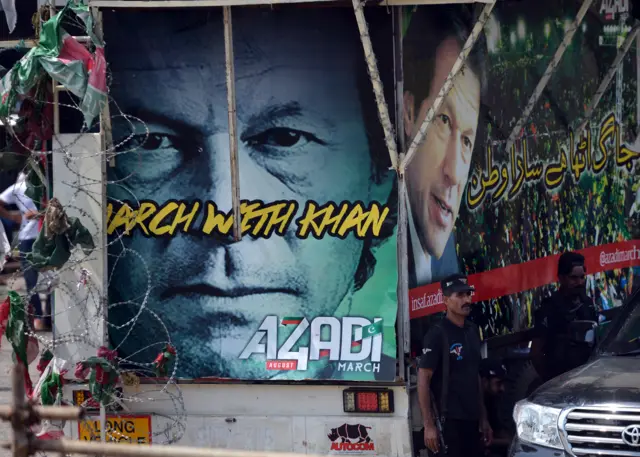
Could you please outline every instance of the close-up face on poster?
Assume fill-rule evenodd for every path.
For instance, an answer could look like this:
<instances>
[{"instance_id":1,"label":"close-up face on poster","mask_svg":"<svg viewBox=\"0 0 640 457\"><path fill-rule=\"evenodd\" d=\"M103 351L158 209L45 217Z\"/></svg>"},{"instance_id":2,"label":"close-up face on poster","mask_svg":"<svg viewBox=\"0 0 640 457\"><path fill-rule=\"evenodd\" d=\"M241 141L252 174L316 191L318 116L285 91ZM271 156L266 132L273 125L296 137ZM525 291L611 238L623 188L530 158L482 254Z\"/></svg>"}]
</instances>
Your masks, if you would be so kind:
<instances>
[{"instance_id":1,"label":"close-up face on poster","mask_svg":"<svg viewBox=\"0 0 640 457\"><path fill-rule=\"evenodd\" d=\"M577 131L585 112L630 28L615 8L593 7L580 25L530 115L509 146L508 140L577 12L577 2L549 1L497 5L428 131L406 173L408 218L409 309L412 322L425 322L444 309L439 281L450 274L461 270L477 288L472 318L486 338L525 329L532 325L532 313L543 297L555 289L557 280L557 254L574 249L585 255L587 274L586 291L601 312L620 305L631 290L633 278L631 267L640 265L640 243L637 230L640 178L640 147L637 143L636 54L630 51L583 130ZM474 24L456 6L407 8L404 15L403 55L404 87L404 134L409 143L420 126Z\"/></svg>"},{"instance_id":2,"label":"close-up face on poster","mask_svg":"<svg viewBox=\"0 0 640 457\"><path fill-rule=\"evenodd\" d=\"M118 17L104 11L104 26L112 81L110 94L126 116L112 117L113 138L120 152L110 172L108 234L119 241L111 243L110 338L122 356L132 361L148 362L162 347L151 346L167 330L178 353L178 378L224 378L270 380L394 380L396 369L397 260L396 255L397 192L353 13L349 8L241 8L234 10L233 27L240 207L242 239L233 237L231 169L222 10L197 8L184 10L118 11ZM383 8L366 13L384 39L372 38L387 89L393 95L392 18Z\"/></svg>"}]
</instances>

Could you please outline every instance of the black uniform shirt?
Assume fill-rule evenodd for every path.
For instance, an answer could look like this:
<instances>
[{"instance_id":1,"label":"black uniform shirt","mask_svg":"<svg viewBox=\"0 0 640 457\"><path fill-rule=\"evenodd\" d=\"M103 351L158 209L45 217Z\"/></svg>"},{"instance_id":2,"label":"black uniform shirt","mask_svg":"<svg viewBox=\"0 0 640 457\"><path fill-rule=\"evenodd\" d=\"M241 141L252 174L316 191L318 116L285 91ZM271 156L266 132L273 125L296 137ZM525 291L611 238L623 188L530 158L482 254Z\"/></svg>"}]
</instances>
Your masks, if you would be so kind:
<instances>
[{"instance_id":1,"label":"black uniform shirt","mask_svg":"<svg viewBox=\"0 0 640 457\"><path fill-rule=\"evenodd\" d=\"M452 419L477 421L480 417L479 365L481 360L479 331L476 326L469 322L465 322L464 328L460 328L446 318L440 323L432 327L425 336L419 367L425 369L432 369L434 373L430 384L437 402L436 406L440 409L443 377L442 367L443 345L443 331L447 338L449 362L449 368L447 402L448 408L446 419Z\"/></svg>"},{"instance_id":2,"label":"black uniform shirt","mask_svg":"<svg viewBox=\"0 0 640 457\"><path fill-rule=\"evenodd\" d=\"M535 337L544 339L544 361L548 380L587 362L591 350L588 345L568 341L569 323L580 320L586 320L598 322L598 316L591 300L586 297L577 303L569 302L567 298L556 291L552 296L545 299L534 315L534 327Z\"/></svg>"}]
</instances>

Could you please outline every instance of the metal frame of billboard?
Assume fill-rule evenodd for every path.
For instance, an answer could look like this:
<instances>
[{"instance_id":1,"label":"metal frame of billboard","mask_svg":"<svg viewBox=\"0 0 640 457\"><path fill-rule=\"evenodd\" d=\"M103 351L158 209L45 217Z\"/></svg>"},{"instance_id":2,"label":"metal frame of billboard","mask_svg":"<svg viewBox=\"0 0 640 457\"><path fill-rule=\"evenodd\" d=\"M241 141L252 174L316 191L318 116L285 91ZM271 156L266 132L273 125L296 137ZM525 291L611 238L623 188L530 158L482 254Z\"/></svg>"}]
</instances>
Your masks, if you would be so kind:
<instances>
[{"instance_id":1,"label":"metal frame of billboard","mask_svg":"<svg viewBox=\"0 0 640 457\"><path fill-rule=\"evenodd\" d=\"M229 6L250 6L283 4L310 3L329 3L338 1L336 0L271 0L267 1L263 0L89 0L89 6L99 7L120 8L165 8L169 7L182 8L186 7ZM494 0L377 0L377 4L386 6L417 5L467 4L478 3L487 4L496 2ZM64 0L55 0L56 2L61 1L64 3Z\"/></svg>"},{"instance_id":2,"label":"metal frame of billboard","mask_svg":"<svg viewBox=\"0 0 640 457\"><path fill-rule=\"evenodd\" d=\"M236 242L242 238L241 230L240 198L239 179L238 148L236 126L237 119L236 110L235 75L233 43L232 18L230 6L223 6L223 12L225 55L225 69L227 89L228 115L229 131L231 187L233 218L233 235Z\"/></svg>"},{"instance_id":3,"label":"metal frame of billboard","mask_svg":"<svg viewBox=\"0 0 640 457\"><path fill-rule=\"evenodd\" d=\"M389 107L384 98L376 60L363 11L364 1L352 0L352 2L379 116L385 135L385 141L393 169L397 172L399 181L398 186L400 197L405 191L404 172L415 154L437 112L454 83L455 76L459 73L491 14L498 0L378 0L375 4L384 6L466 4L484 4L483 8L468 38L418 132L406 151L398 151L398 143L389 115ZM241 234L239 176L237 155L238 143L236 128L236 118L231 6L249 6L285 4L338 3L335 0L131 0L89 0L90 9L95 16L98 27L102 28L100 8L156 8L223 7L226 74L232 185L232 202L234 218L234 237L239 241ZM507 145L511 147L532 111L593 1L584 0L572 24L565 33L564 38L532 95L510 136ZM398 327L408 333L408 319L406 301L408 294L408 286L405 268L399 268L398 316L404 324ZM103 150L109 152L112 148L109 111L106 105L101 115L101 133L103 140ZM587 122L590 114L597 105L604 87L608 86L615 71L613 66L600 85L581 125ZM629 50L633 37L638 36L640 41L640 28L636 25L619 51L616 62L621 61ZM403 227L399 229L398 257L402 263L406 257L406 232ZM54 106L55 132L59 131L59 119L58 92L64 88L54 83ZM399 223L406 222L406 208L402 198L398 210ZM61 5L67 0L39 0L39 4ZM15 47L17 42L0 42L0 47ZM27 47L33 47L36 43L20 42ZM640 113L640 97L637 107ZM400 44L399 54L402 62Z\"/></svg>"},{"instance_id":4,"label":"metal frame of billboard","mask_svg":"<svg viewBox=\"0 0 640 457\"><path fill-rule=\"evenodd\" d=\"M379 120L381 122L392 168L397 170L398 162L398 157L397 144L390 118L388 106L384 97L383 84L380 77L376 58L369 35L368 27L363 10L364 4L361 0L352 0L352 3L356 19L370 79L372 84L377 106Z\"/></svg>"},{"instance_id":5,"label":"metal frame of billboard","mask_svg":"<svg viewBox=\"0 0 640 457\"><path fill-rule=\"evenodd\" d=\"M523 111L521 116L516 123L509 136L506 145L506 150L510 151L529 117L548 83L551 78L577 30L580 26L593 1L594 0L584 0L573 22L565 32L564 38L558 47L545 72L539 81L536 87Z\"/></svg>"},{"instance_id":6,"label":"metal frame of billboard","mask_svg":"<svg viewBox=\"0 0 640 457\"><path fill-rule=\"evenodd\" d=\"M444 100L453 86L454 80L465 64L466 60L480 35L496 4L496 0L485 5L460 53L448 75L440 89L438 95L426 115L424 120L409 147L404 158L400 164L398 171L400 175L404 175L406 168L417 151L418 146L422 143L427 131L437 112L444 102Z\"/></svg>"},{"instance_id":7,"label":"metal frame of billboard","mask_svg":"<svg viewBox=\"0 0 640 457\"><path fill-rule=\"evenodd\" d=\"M635 24L620 47L616 56L607 73L601 82L585 112L583 119L575 131L579 135L584 129L591 118L594 111L618 70L622 61L628 53L632 44L640 34L640 22L635 21Z\"/></svg>"},{"instance_id":8,"label":"metal frame of billboard","mask_svg":"<svg viewBox=\"0 0 640 457\"><path fill-rule=\"evenodd\" d=\"M229 124L229 136L232 184L232 205L234 217L233 233L236 240L241 239L241 227L239 177L237 153L237 145L234 73L231 6L247 6L287 4L331 3L335 0L148 0L89 0L90 9L96 20L97 27L102 31L102 16L98 8L175 8L216 6L223 7L227 93ZM363 10L365 2L361 0L351 0L358 27L370 78L376 101L378 115L384 131L385 141L393 168L399 175L399 192L404 188L403 172L411 155L415 153L415 144L407 156L398 153L396 138L389 114L389 108L384 98L383 89ZM375 3L382 6L464 4L485 4L482 12L452 71L440 92L440 97L436 101L437 106L441 105L445 95L451 87L454 75L463 67L465 60L478 37L497 0L380 0ZM407 351L409 326L406 302L408 287L405 274L399 271L398 310L398 317L401 322L398 338L403 348ZM101 113L100 128L103 149L108 155L112 148L109 108L107 104ZM65 91L64 87L54 82L53 86L54 100L54 132L59 133L59 91ZM399 238L399 262L404 262L406 251L406 232L400 229ZM53 12L56 6L64 6L67 0L38 0L39 6L48 4ZM402 203L399 207L399 221L406 220L406 209ZM425 122L421 128L422 138L428 127L429 122ZM16 43L0 43L0 47L14 47ZM404 373L404 359L400 356L400 370ZM114 160L111 156L109 165L114 166ZM401 44L398 55L401 63ZM101 420L104 420L104 411L101 411Z\"/></svg>"}]
</instances>

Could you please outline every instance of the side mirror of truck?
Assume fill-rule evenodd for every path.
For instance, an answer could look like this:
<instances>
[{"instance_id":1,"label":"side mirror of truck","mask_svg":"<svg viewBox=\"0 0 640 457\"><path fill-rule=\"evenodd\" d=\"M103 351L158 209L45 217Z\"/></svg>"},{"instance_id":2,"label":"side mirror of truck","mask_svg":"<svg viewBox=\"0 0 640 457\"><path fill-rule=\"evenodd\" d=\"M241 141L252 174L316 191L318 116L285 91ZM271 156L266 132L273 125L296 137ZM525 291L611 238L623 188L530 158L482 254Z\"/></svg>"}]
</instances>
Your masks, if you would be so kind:
<instances>
[{"instance_id":1,"label":"side mirror of truck","mask_svg":"<svg viewBox=\"0 0 640 457\"><path fill-rule=\"evenodd\" d=\"M585 320L575 321L570 323L569 328L569 332L570 340L581 343L585 343L592 347L595 346L596 340L596 330L598 326L597 322Z\"/></svg>"}]
</instances>

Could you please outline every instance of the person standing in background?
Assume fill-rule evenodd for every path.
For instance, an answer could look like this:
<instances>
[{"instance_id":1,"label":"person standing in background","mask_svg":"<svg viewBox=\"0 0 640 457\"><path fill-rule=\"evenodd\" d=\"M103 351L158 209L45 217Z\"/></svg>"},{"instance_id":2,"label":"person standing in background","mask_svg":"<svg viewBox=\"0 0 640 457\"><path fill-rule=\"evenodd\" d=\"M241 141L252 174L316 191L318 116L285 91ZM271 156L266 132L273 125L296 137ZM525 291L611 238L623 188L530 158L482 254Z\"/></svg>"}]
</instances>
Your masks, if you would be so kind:
<instances>
[{"instance_id":1,"label":"person standing in background","mask_svg":"<svg viewBox=\"0 0 640 457\"><path fill-rule=\"evenodd\" d=\"M486 447L492 443L492 431L488 420L481 387L482 383L479 372L481 357L481 345L478 328L466 319L471 312L474 287L469 285L465 275L451 275L440 283L446 307L446 316L441 323L432 327L425 336L423 349L419 364L418 379L419 402L424 424L424 443L432 454L456 457L474 457L482 454L480 431ZM442 441L447 448L442 449Z\"/></svg>"},{"instance_id":2,"label":"person standing in background","mask_svg":"<svg viewBox=\"0 0 640 457\"><path fill-rule=\"evenodd\" d=\"M480 367L480 374L482 381L482 385L485 405L487 413L487 418L493 432L493 441L485 450L485 456L491 457L506 456L512 439L511 433L505 429L504 422L500 416L500 404L505 388L504 382L507 374L506 366L499 360L491 358L481 360Z\"/></svg>"},{"instance_id":3,"label":"person standing in background","mask_svg":"<svg viewBox=\"0 0 640 457\"><path fill-rule=\"evenodd\" d=\"M9 242L12 244L14 239L14 234L18 229L20 225L20 222L0 215L0 223L3 225L4 231ZM11 171L4 170L0 170L0 193L9 187L13 185L16 181L18 174ZM9 210L16 208L9 207ZM8 256L12 255L9 251ZM16 205L9 205L14 206Z\"/></svg>"},{"instance_id":4,"label":"person standing in background","mask_svg":"<svg viewBox=\"0 0 640 457\"><path fill-rule=\"evenodd\" d=\"M34 326L36 331L47 330L50 326L50 316L43 316L42 304L39 296L35 289L38 279L38 271L26 260L26 256L31 250L39 232L38 212L35 204L25 193L27 189L26 176L22 171L15 183L0 194L0 216L14 221L20 225L18 237L21 267L26 285L27 294L30 294L30 303L33 307L35 315ZM21 213L17 216L12 214L6 209L6 205L16 205Z\"/></svg>"},{"instance_id":5,"label":"person standing in background","mask_svg":"<svg viewBox=\"0 0 640 457\"><path fill-rule=\"evenodd\" d=\"M565 252L559 257L558 266L558 278L560 285L558 290L544 300L534 315L534 337L532 341L531 352L532 361L541 381L545 382L585 363L592 352L588 346L578 345L569 340L569 327L571 322L584 320L598 322L598 317L593 300L586 294L586 269L584 256L576 252Z\"/></svg>"}]
</instances>

